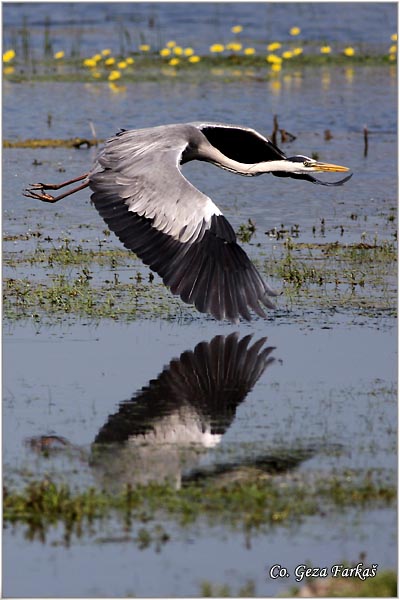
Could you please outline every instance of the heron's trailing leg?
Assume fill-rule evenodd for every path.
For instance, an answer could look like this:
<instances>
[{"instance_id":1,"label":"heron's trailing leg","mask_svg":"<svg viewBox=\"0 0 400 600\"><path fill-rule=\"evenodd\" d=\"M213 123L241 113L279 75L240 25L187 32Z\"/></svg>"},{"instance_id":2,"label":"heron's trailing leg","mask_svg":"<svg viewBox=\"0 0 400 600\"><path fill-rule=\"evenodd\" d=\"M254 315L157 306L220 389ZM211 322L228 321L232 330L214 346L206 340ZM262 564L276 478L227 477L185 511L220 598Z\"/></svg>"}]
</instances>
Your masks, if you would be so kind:
<instances>
[{"instance_id":1,"label":"heron's trailing leg","mask_svg":"<svg viewBox=\"0 0 400 600\"><path fill-rule=\"evenodd\" d=\"M59 200L88 187L89 183L86 182L58 196L53 196L49 194L45 193L38 193L40 192L44 192L44 190L57 190L76 182L81 181L87 178L88 174L89 173L85 173L78 177L59 184L45 184L43 183L31 184L30 188L26 189L23 195L27 197L41 200L47 202L56 202Z\"/></svg>"}]
</instances>

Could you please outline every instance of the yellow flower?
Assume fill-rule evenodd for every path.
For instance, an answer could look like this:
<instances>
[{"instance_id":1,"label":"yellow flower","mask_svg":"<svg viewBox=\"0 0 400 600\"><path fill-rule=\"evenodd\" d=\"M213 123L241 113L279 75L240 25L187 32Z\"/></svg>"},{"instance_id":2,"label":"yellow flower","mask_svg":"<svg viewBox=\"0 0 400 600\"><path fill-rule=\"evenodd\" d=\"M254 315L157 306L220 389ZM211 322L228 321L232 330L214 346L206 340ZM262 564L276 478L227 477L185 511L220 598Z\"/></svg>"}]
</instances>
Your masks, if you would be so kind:
<instances>
[{"instance_id":1,"label":"yellow flower","mask_svg":"<svg viewBox=\"0 0 400 600\"><path fill-rule=\"evenodd\" d=\"M111 57L106 59L104 64L108 66L110 66L114 64L115 62L115 58Z\"/></svg>"},{"instance_id":2,"label":"yellow flower","mask_svg":"<svg viewBox=\"0 0 400 600\"><path fill-rule=\"evenodd\" d=\"M211 46L210 47L210 51L214 53L219 53L224 51L224 45L216 43Z\"/></svg>"},{"instance_id":3,"label":"yellow flower","mask_svg":"<svg viewBox=\"0 0 400 600\"><path fill-rule=\"evenodd\" d=\"M282 58L274 54L268 54L266 58L267 61L273 64L281 64L282 62Z\"/></svg>"},{"instance_id":4,"label":"yellow flower","mask_svg":"<svg viewBox=\"0 0 400 600\"><path fill-rule=\"evenodd\" d=\"M292 27L289 32L291 36L296 36L300 34L301 30L300 28L295 26L296 27Z\"/></svg>"},{"instance_id":5,"label":"yellow flower","mask_svg":"<svg viewBox=\"0 0 400 600\"><path fill-rule=\"evenodd\" d=\"M240 43L235 42L231 42L226 45L226 49L230 50L234 52L239 52L242 48L242 44Z\"/></svg>"},{"instance_id":6,"label":"yellow flower","mask_svg":"<svg viewBox=\"0 0 400 600\"><path fill-rule=\"evenodd\" d=\"M354 56L355 52L354 48L350 47L346 47L343 52L346 56Z\"/></svg>"},{"instance_id":7,"label":"yellow flower","mask_svg":"<svg viewBox=\"0 0 400 600\"><path fill-rule=\"evenodd\" d=\"M244 54L247 55L254 55L255 53L255 49L251 47L249 47L244 49Z\"/></svg>"},{"instance_id":8,"label":"yellow flower","mask_svg":"<svg viewBox=\"0 0 400 600\"><path fill-rule=\"evenodd\" d=\"M92 71L92 76L97 79L101 77L101 73L98 71Z\"/></svg>"},{"instance_id":9,"label":"yellow flower","mask_svg":"<svg viewBox=\"0 0 400 600\"><path fill-rule=\"evenodd\" d=\"M103 49L101 52L102 55L105 56L109 56L111 54L111 50L109 49Z\"/></svg>"},{"instance_id":10,"label":"yellow flower","mask_svg":"<svg viewBox=\"0 0 400 600\"><path fill-rule=\"evenodd\" d=\"M397 57L396 54L390 54L389 56L389 60L393 61L396 60ZM12 67L11 67L12 69L14 68Z\"/></svg>"},{"instance_id":11,"label":"yellow flower","mask_svg":"<svg viewBox=\"0 0 400 600\"><path fill-rule=\"evenodd\" d=\"M174 48L172 47L176 46L176 42L173 40L166 42L166 47L169 48Z\"/></svg>"},{"instance_id":12,"label":"yellow flower","mask_svg":"<svg viewBox=\"0 0 400 600\"><path fill-rule=\"evenodd\" d=\"M168 64L172 66L175 66L179 64L180 62L181 61L177 58L172 58L169 62Z\"/></svg>"},{"instance_id":13,"label":"yellow flower","mask_svg":"<svg viewBox=\"0 0 400 600\"><path fill-rule=\"evenodd\" d=\"M393 41L397 41L398 38L397 33L395 33L391 35L391 40Z\"/></svg>"},{"instance_id":14,"label":"yellow flower","mask_svg":"<svg viewBox=\"0 0 400 600\"><path fill-rule=\"evenodd\" d=\"M200 62L201 59L200 56L195 55L188 57L188 61L191 63L196 63Z\"/></svg>"},{"instance_id":15,"label":"yellow flower","mask_svg":"<svg viewBox=\"0 0 400 600\"><path fill-rule=\"evenodd\" d=\"M127 57L125 60L125 62L129 65L134 64L135 61L134 60L132 57Z\"/></svg>"},{"instance_id":16,"label":"yellow flower","mask_svg":"<svg viewBox=\"0 0 400 600\"><path fill-rule=\"evenodd\" d=\"M282 53L282 58L287 59L289 59L293 57L293 52L291 51L286 51Z\"/></svg>"},{"instance_id":17,"label":"yellow flower","mask_svg":"<svg viewBox=\"0 0 400 600\"><path fill-rule=\"evenodd\" d=\"M297 47L293 49L293 55L296 56L301 55L303 53L303 49L301 47Z\"/></svg>"},{"instance_id":18,"label":"yellow flower","mask_svg":"<svg viewBox=\"0 0 400 600\"><path fill-rule=\"evenodd\" d=\"M92 59L97 62L100 61L102 57L101 54L96 54L92 56Z\"/></svg>"},{"instance_id":19,"label":"yellow flower","mask_svg":"<svg viewBox=\"0 0 400 600\"><path fill-rule=\"evenodd\" d=\"M392 45L389 50L389 53L392 54L397 52L397 45Z\"/></svg>"},{"instance_id":20,"label":"yellow flower","mask_svg":"<svg viewBox=\"0 0 400 600\"><path fill-rule=\"evenodd\" d=\"M278 42L272 42L267 46L267 50L271 52L272 52L280 48L281 48L281 44Z\"/></svg>"},{"instance_id":21,"label":"yellow flower","mask_svg":"<svg viewBox=\"0 0 400 600\"><path fill-rule=\"evenodd\" d=\"M4 54L3 52L3 62L7 63L8 62L9 62L15 58L15 52L13 49L9 49L11 50L7 50Z\"/></svg>"},{"instance_id":22,"label":"yellow flower","mask_svg":"<svg viewBox=\"0 0 400 600\"><path fill-rule=\"evenodd\" d=\"M83 60L83 65L90 68L95 67L96 67L96 61L92 58L87 58Z\"/></svg>"},{"instance_id":23,"label":"yellow flower","mask_svg":"<svg viewBox=\"0 0 400 600\"><path fill-rule=\"evenodd\" d=\"M170 55L170 51L169 48L164 48L160 50L160 55L163 57L165 57Z\"/></svg>"},{"instance_id":24,"label":"yellow flower","mask_svg":"<svg viewBox=\"0 0 400 600\"><path fill-rule=\"evenodd\" d=\"M184 49L184 55L189 57L190 56L194 55L194 50L191 48L189 47Z\"/></svg>"},{"instance_id":25,"label":"yellow flower","mask_svg":"<svg viewBox=\"0 0 400 600\"><path fill-rule=\"evenodd\" d=\"M273 72L277 72L281 71L281 67L282 68L280 63L274 63L271 65L271 69Z\"/></svg>"},{"instance_id":26,"label":"yellow flower","mask_svg":"<svg viewBox=\"0 0 400 600\"><path fill-rule=\"evenodd\" d=\"M121 61L117 63L118 68L121 69L125 69L127 66L127 62L125 61Z\"/></svg>"},{"instance_id":27,"label":"yellow flower","mask_svg":"<svg viewBox=\"0 0 400 600\"><path fill-rule=\"evenodd\" d=\"M14 73L15 69L14 66L9 65L9 66L4 67L3 72L5 75L9 75L13 73Z\"/></svg>"},{"instance_id":28,"label":"yellow flower","mask_svg":"<svg viewBox=\"0 0 400 600\"><path fill-rule=\"evenodd\" d=\"M173 49L173 53L178 56L181 56L183 54L183 50L182 47L178 46L175 46Z\"/></svg>"},{"instance_id":29,"label":"yellow flower","mask_svg":"<svg viewBox=\"0 0 400 600\"><path fill-rule=\"evenodd\" d=\"M240 33L243 29L244 28L240 25L236 25L232 27L231 30L234 33Z\"/></svg>"},{"instance_id":30,"label":"yellow flower","mask_svg":"<svg viewBox=\"0 0 400 600\"><path fill-rule=\"evenodd\" d=\"M58 60L63 58L65 54L64 51L59 51L55 53L54 52L54 57L57 61Z\"/></svg>"},{"instance_id":31,"label":"yellow flower","mask_svg":"<svg viewBox=\"0 0 400 600\"><path fill-rule=\"evenodd\" d=\"M120 78L121 77L121 73L120 72L116 70L112 70L109 75L108 78L109 81L114 81Z\"/></svg>"},{"instance_id":32,"label":"yellow flower","mask_svg":"<svg viewBox=\"0 0 400 600\"><path fill-rule=\"evenodd\" d=\"M146 44L143 44L139 45L139 50L143 52L148 52L150 49L150 45Z\"/></svg>"},{"instance_id":33,"label":"yellow flower","mask_svg":"<svg viewBox=\"0 0 400 600\"><path fill-rule=\"evenodd\" d=\"M320 48L320 52L323 54L327 54L331 53L331 47L329 45L325 45Z\"/></svg>"}]
</instances>

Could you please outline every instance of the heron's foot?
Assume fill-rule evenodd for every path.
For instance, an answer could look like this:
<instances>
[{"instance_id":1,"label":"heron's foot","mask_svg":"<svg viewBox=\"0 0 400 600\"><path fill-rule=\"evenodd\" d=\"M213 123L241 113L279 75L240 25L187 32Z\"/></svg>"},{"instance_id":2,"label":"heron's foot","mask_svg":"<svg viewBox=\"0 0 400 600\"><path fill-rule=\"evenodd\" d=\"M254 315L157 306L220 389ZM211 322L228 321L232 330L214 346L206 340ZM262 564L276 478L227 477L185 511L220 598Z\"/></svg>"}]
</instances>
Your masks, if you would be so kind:
<instances>
[{"instance_id":1,"label":"heron's foot","mask_svg":"<svg viewBox=\"0 0 400 600\"><path fill-rule=\"evenodd\" d=\"M49 194L45 193L39 193L34 190L43 190L47 188L43 184L39 183L37 184L32 184L30 188L26 188L25 192L22 194L26 197L36 199L47 202L53 202L57 199L55 197Z\"/></svg>"}]
</instances>

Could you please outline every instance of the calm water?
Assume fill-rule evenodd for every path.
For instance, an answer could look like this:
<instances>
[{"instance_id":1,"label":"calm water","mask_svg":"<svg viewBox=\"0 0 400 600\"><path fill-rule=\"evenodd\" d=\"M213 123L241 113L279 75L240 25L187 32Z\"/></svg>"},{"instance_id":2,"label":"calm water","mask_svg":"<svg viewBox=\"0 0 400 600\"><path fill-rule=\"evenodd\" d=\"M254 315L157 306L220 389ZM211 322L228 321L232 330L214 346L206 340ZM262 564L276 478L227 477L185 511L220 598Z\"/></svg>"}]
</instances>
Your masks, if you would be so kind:
<instances>
[{"instance_id":1,"label":"calm water","mask_svg":"<svg viewBox=\"0 0 400 600\"><path fill-rule=\"evenodd\" d=\"M89 136L88 119L93 121L98 137L107 137L122 127L142 127L163 123L204 119L246 124L270 135L273 115L278 113L280 125L298 137L283 148L289 154L318 152L321 159L350 166L355 177L343 188L324 188L266 177L245 179L204 164L187 165L185 175L220 206L236 229L250 217L257 223L257 234L245 249L252 257L272 253L277 243L263 233L273 227L300 225L300 241L358 241L391 238L397 225L387 222L397 203L397 80L390 68L310 69L285 75L278 87L265 80L225 84L214 76L200 86L162 80L128 85L125 93L115 94L106 86L64 83L3 85L3 134L6 139ZM219 444L207 448L195 462L173 473L180 478L190 477L195 470L270 458L276 461L292 456L292 470L299 477L339 470L380 468L391 478L396 467L396 322L382 313L367 318L349 306L333 311L310 306L302 309L294 304L291 311L280 310L268 320L238 326L239 339L252 333L252 344L264 336L274 361L261 370L250 391L238 400L235 413L224 425ZM31 323L5 323L3 330L3 470L5 479L19 486L28 470L35 478L47 473L76 485L110 485L109 468L114 469L114 485L142 475L127 470L140 456L137 447L96 464L92 455L92 444L114 416L186 351L192 352L200 342L231 334L235 327L204 317L191 319L182 305L182 319L137 321L130 324L73 322L47 327ZM249 544L242 533L202 524L182 529L167 520L164 525L171 539L158 553L153 546L140 551L135 543L116 538L117 524L111 520L102 534L73 538L70 547L63 545L61 528L53 529L45 543L26 541L22 528L6 528L3 538L4 595L33 597L176 596L199 596L202 581L229 585L234 594L249 580L255 583L257 597L273 595L287 591L288 582L267 578L266 566L279 562L290 569L309 560L314 566L357 560L361 552L383 569L397 565L394 510L349 510L331 517L313 517L296 527L272 529L268 535L254 535ZM66 17L64 4L53 4L52 22L61 46L68 40L68 26L82 25L81 47L86 53L114 44L119 19L149 34L205 46L238 22L255 38L286 36L289 25L299 25L308 39L325 38L383 45L394 30L395 4L343 4L339 12L334 4L135 5L109 4L72 4ZM65 178L84 172L93 159L93 150L45 150L6 150L3 155L3 231L12 236L35 230L96 248L105 227L84 193L51 207L20 196L28 182ZM25 13L32 26L32 36L39 45L49 5L3 5L6 40ZM53 434L67 439L73 450L44 459L27 444L28 438ZM25 252L37 244L31 239L4 242L4 252ZM31 271L5 270L4 277L39 277L44 275L34 266ZM366 124L371 132L368 158L363 156L362 129ZM329 127L334 137L325 142L323 132ZM319 232L322 217L325 221L325 233ZM51 128L46 122L49 112L53 116ZM108 238L109 248L119 242ZM160 413L151 417L161 423Z\"/></svg>"}]
</instances>

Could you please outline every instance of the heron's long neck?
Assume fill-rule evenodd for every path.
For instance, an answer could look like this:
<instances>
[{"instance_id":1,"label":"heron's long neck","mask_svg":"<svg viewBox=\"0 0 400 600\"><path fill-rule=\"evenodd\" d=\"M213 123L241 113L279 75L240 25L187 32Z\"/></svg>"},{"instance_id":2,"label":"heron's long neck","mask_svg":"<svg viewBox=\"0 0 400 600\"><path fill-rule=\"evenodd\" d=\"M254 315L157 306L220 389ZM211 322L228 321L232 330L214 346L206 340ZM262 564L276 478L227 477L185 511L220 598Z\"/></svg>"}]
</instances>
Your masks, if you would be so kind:
<instances>
[{"instance_id":1,"label":"heron's long neck","mask_svg":"<svg viewBox=\"0 0 400 600\"><path fill-rule=\"evenodd\" d=\"M289 162L285 160L266 161L257 163L242 163L231 159L222 153L216 148L208 144L206 147L198 149L198 158L212 163L226 170L246 176L252 176L275 171L291 171L293 165L293 172L296 167Z\"/></svg>"}]
</instances>

